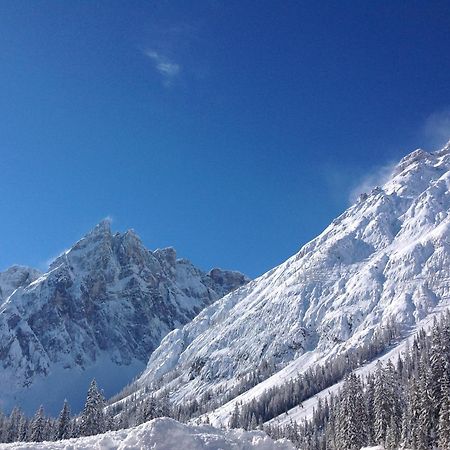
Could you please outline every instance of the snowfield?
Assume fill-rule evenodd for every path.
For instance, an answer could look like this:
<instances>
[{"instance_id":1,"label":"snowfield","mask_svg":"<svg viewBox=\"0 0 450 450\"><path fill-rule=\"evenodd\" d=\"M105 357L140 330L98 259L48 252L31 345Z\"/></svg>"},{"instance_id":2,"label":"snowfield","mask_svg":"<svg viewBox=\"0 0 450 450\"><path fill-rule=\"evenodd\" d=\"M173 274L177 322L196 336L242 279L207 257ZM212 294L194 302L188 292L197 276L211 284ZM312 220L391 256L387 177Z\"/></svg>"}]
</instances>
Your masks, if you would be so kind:
<instances>
[{"instance_id":1,"label":"snowfield","mask_svg":"<svg viewBox=\"0 0 450 450\"><path fill-rule=\"evenodd\" d=\"M197 426L189 426L167 418L159 418L133 428L93 436L54 442L0 444L0 449L21 450L95 450L123 450L127 449L140 450L148 449L165 450L252 450L294 450L293 444L285 440L274 441L263 432L259 431L229 430L220 430L207 425Z\"/></svg>"}]
</instances>

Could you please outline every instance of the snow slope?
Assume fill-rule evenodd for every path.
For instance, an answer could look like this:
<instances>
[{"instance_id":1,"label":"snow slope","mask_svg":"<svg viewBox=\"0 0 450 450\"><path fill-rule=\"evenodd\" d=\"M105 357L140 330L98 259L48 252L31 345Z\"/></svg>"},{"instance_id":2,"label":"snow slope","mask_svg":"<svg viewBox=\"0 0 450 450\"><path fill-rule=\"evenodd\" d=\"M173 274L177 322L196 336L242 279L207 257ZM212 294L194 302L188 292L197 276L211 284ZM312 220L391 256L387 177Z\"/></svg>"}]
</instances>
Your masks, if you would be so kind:
<instances>
[{"instance_id":1,"label":"snow slope","mask_svg":"<svg viewBox=\"0 0 450 450\"><path fill-rule=\"evenodd\" d=\"M103 434L95 436L67 440L55 442L0 444L0 449L21 450L90 450L94 449L103 450L147 449L166 450L251 450L294 450L293 445L284 440L274 441L261 431L225 430L216 429L210 426L188 426L167 418L160 418L151 421L137 427Z\"/></svg>"},{"instance_id":2,"label":"snow slope","mask_svg":"<svg viewBox=\"0 0 450 450\"><path fill-rule=\"evenodd\" d=\"M49 271L36 278L35 272L29 272L26 282L17 282L25 279L26 270L11 269L0 276L0 287L9 295L0 306L0 407L8 409L17 403L30 413L42 403L48 411L56 413L60 408L63 400L67 398L75 411L81 408L90 380L95 377L107 396L117 392L144 368L150 354L168 332L190 320L203 308L232 290L248 281L242 274L215 269L209 273L202 272L185 259L177 259L175 249L169 248L152 252L146 249L134 231L112 234L109 221L103 221L51 264Z\"/></svg>"},{"instance_id":3,"label":"snow slope","mask_svg":"<svg viewBox=\"0 0 450 450\"><path fill-rule=\"evenodd\" d=\"M361 367L354 371L355 375L365 377L370 373L375 372L378 361L380 361L384 364L390 360L395 366L399 356L403 355L408 345L412 348L413 342L416 335L421 329L429 330L433 323L433 318L438 318L444 308L436 308L436 312L428 316L420 322L408 336L380 357ZM285 425L293 421L300 423L306 419L311 419L319 399L323 400L332 394L336 394L343 384L342 381L320 392L303 402L302 405L290 409L287 414L284 413L268 422L280 425ZM232 406L228 404L228 408L221 408L213 413L218 418L212 422L219 423L223 421L230 415L226 410ZM248 398L250 393L247 393Z\"/></svg>"},{"instance_id":4,"label":"snow slope","mask_svg":"<svg viewBox=\"0 0 450 450\"><path fill-rule=\"evenodd\" d=\"M371 338L375 331L393 320L407 330L414 327L437 307L448 303L450 288L450 143L444 149L433 153L417 150L402 159L385 185L359 197L358 201L334 221L317 237L284 263L206 308L191 322L167 335L152 355L145 371L136 384L137 390L147 385L170 387L174 403L199 397L207 391L217 396L239 383L242 377L258 369L276 373L265 385L280 383L330 355L360 346Z\"/></svg>"}]
</instances>

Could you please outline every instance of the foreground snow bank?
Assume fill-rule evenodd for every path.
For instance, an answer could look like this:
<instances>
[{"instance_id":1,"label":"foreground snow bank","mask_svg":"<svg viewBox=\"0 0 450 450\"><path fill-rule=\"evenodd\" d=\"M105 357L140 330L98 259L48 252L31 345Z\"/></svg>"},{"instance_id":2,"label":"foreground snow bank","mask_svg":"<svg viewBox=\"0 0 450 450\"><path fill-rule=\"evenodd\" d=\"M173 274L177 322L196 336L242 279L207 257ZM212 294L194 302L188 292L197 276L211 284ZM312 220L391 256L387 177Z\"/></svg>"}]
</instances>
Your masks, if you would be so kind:
<instances>
[{"instance_id":1,"label":"foreground snow bank","mask_svg":"<svg viewBox=\"0 0 450 450\"><path fill-rule=\"evenodd\" d=\"M125 449L190 450L248 450L252 449L263 450L294 450L293 445L284 440L275 442L262 431L223 430L204 425L200 426L194 426L182 424L172 419L164 418L158 418L134 428L111 432L95 436L72 439L55 442L0 444L0 449L29 450L33 449L54 450L90 450L94 449L101 450Z\"/></svg>"}]
</instances>

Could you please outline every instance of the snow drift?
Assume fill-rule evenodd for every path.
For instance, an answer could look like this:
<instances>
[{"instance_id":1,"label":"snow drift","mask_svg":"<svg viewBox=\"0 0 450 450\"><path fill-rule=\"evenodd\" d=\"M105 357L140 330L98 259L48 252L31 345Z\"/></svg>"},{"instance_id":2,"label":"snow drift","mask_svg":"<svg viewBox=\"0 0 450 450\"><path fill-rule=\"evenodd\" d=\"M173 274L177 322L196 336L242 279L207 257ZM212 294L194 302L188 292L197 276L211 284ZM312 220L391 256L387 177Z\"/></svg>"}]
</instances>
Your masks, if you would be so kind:
<instances>
[{"instance_id":1,"label":"snow drift","mask_svg":"<svg viewBox=\"0 0 450 450\"><path fill-rule=\"evenodd\" d=\"M163 450L247 450L294 450L293 445L286 440L274 441L261 431L225 430L216 429L208 425L196 426L189 426L167 418L158 418L137 427L118 431L114 431L99 435L54 442L1 444L0 448L14 450L91 450L95 449L102 450L148 449Z\"/></svg>"}]
</instances>

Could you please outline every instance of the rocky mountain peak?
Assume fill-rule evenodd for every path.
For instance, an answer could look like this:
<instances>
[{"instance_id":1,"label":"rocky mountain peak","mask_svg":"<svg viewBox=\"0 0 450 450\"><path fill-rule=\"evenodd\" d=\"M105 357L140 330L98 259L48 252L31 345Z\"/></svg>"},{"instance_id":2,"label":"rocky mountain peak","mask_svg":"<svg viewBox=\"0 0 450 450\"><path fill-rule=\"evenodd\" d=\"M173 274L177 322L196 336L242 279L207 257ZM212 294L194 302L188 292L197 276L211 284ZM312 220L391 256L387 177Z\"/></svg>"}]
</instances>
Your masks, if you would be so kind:
<instances>
[{"instance_id":1,"label":"rocky mountain peak","mask_svg":"<svg viewBox=\"0 0 450 450\"><path fill-rule=\"evenodd\" d=\"M58 391L57 386L71 384L75 385L70 400L75 409L81 407L87 383L94 375L109 396L115 393L143 368L150 354L168 332L188 322L205 307L233 289L247 282L247 278L234 272L211 276L197 268L187 260L177 260L175 250L171 248L150 252L133 230L112 234L109 220L104 220L55 260L46 274L39 274L13 268L7 271L9 284L2 283L5 274L0 274L0 287L10 295L10 300L0 312L0 358L4 379L11 379L0 390L0 395L7 409L12 401L31 411L41 403L57 411L68 391ZM46 398L38 396L46 391ZM20 285L21 289L13 290Z\"/></svg>"}]
</instances>

